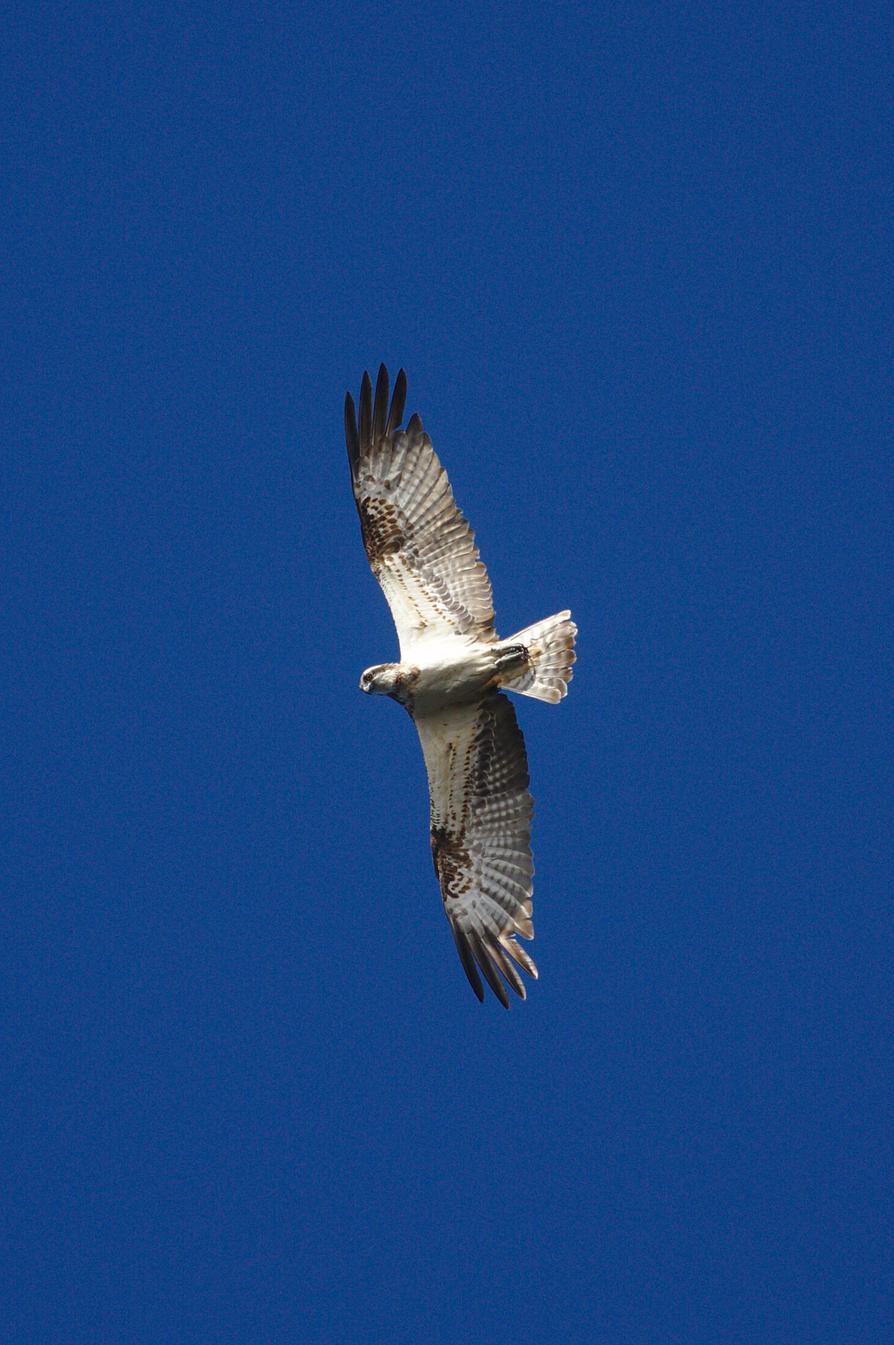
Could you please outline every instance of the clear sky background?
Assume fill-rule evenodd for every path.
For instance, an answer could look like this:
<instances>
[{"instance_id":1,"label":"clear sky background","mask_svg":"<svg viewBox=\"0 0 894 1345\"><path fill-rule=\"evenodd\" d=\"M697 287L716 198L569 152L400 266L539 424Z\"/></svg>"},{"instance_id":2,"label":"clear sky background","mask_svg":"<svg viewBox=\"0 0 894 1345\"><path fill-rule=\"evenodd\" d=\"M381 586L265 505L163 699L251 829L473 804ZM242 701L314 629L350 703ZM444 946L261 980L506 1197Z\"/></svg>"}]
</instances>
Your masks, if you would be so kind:
<instances>
[{"instance_id":1,"label":"clear sky background","mask_svg":"<svg viewBox=\"0 0 894 1345\"><path fill-rule=\"evenodd\" d=\"M6 579L4 806L7 1297L3 1339L21 1345L554 1342L572 1345L845 1345L889 1339L885 1222L892 1139L885 1095L890 737L885 518L890 473L886 342L891 131L885 5L281 5L21 5L7 21L4 289L12 315L4 357ZM390 617L362 553L342 436L342 397L381 361L401 366L489 565L502 632L569 605L581 629L575 681L560 708L520 701L535 798L537 985L509 1014L469 992L430 868L424 771L413 729L397 706L358 693L360 670L397 653Z\"/></svg>"}]
</instances>

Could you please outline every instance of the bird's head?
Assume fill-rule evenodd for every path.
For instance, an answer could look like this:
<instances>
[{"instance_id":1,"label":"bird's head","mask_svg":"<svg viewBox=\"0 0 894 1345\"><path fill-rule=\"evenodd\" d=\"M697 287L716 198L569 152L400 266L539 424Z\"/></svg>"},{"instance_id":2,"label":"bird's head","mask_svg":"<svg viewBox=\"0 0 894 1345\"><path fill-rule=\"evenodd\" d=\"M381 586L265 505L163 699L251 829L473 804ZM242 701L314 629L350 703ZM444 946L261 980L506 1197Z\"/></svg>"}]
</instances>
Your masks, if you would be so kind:
<instances>
[{"instance_id":1,"label":"bird's head","mask_svg":"<svg viewBox=\"0 0 894 1345\"><path fill-rule=\"evenodd\" d=\"M382 664L367 668L362 674L360 681L360 689L367 694L376 694L393 695L397 687L401 669L399 664Z\"/></svg>"},{"instance_id":2,"label":"bird's head","mask_svg":"<svg viewBox=\"0 0 894 1345\"><path fill-rule=\"evenodd\" d=\"M392 663L373 666L365 670L361 676L360 689L369 694L383 694L391 697L409 709L412 708L415 688L419 675L419 669L409 665Z\"/></svg>"}]
</instances>

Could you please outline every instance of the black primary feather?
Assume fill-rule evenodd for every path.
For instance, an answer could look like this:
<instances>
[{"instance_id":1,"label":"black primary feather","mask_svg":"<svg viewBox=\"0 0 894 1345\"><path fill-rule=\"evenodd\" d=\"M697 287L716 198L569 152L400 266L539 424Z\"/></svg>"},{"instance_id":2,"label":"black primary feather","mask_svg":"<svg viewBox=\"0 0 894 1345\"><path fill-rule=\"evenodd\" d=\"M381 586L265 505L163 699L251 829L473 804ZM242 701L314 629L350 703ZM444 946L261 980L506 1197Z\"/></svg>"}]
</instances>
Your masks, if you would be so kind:
<instances>
[{"instance_id":1,"label":"black primary feather","mask_svg":"<svg viewBox=\"0 0 894 1345\"><path fill-rule=\"evenodd\" d=\"M371 443L372 403L372 387L369 372L364 372L361 384L360 403L360 425L359 429L361 454L369 453Z\"/></svg>"},{"instance_id":2,"label":"black primary feather","mask_svg":"<svg viewBox=\"0 0 894 1345\"><path fill-rule=\"evenodd\" d=\"M494 968L486 945L478 930L472 929L469 936L476 959L488 983L495 994L505 1008L509 1009L509 1000L505 985Z\"/></svg>"},{"instance_id":3,"label":"black primary feather","mask_svg":"<svg viewBox=\"0 0 894 1345\"><path fill-rule=\"evenodd\" d=\"M389 384L389 378L387 370L383 362L379 368L376 385L372 426L372 444L377 444L383 439L385 432L385 425L388 406Z\"/></svg>"},{"instance_id":4,"label":"black primary feather","mask_svg":"<svg viewBox=\"0 0 894 1345\"><path fill-rule=\"evenodd\" d=\"M352 473L352 477L355 473L360 451L354 401L349 391L345 397L344 413L345 417L345 432L347 448Z\"/></svg>"},{"instance_id":5,"label":"black primary feather","mask_svg":"<svg viewBox=\"0 0 894 1345\"><path fill-rule=\"evenodd\" d=\"M479 1001L484 1002L484 992L480 976L464 932L451 922L453 932L456 945L461 962L470 984Z\"/></svg>"},{"instance_id":6,"label":"black primary feather","mask_svg":"<svg viewBox=\"0 0 894 1345\"><path fill-rule=\"evenodd\" d=\"M385 432L388 436L399 427L402 421L406 398L407 386L407 378L403 368L401 368L396 379L392 396L391 406Z\"/></svg>"}]
</instances>

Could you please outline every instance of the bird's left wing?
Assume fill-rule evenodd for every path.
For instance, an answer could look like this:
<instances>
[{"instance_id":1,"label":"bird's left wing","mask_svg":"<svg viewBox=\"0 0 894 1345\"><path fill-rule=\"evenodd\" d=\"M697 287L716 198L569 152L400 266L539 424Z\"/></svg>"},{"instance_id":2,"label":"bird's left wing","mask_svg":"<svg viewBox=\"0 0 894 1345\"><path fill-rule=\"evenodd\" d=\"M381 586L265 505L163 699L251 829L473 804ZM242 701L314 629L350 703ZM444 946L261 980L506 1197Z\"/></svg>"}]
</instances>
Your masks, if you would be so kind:
<instances>
[{"instance_id":1,"label":"bird's left wing","mask_svg":"<svg viewBox=\"0 0 894 1345\"><path fill-rule=\"evenodd\" d=\"M532 810L525 744L510 700L496 691L478 703L449 706L433 715L414 716L425 759L430 790L432 855L446 911L465 972L479 1000L484 998L481 974L506 1008L509 1004L505 981L524 1000L526 990L515 964L536 978L538 973L533 960L516 941L517 935L533 939L530 829Z\"/></svg>"},{"instance_id":2,"label":"bird's left wing","mask_svg":"<svg viewBox=\"0 0 894 1345\"><path fill-rule=\"evenodd\" d=\"M389 376L383 364L379 369L374 403L369 375L365 372L361 386L359 428L350 392L345 399L345 430L354 494L369 562L389 602L399 639L402 658L407 658L414 645L431 635L467 634L482 642L496 640L491 586L468 523L456 505L447 476L417 415L412 416L405 430L400 428L406 396L406 375L400 370L389 407Z\"/></svg>"}]
</instances>

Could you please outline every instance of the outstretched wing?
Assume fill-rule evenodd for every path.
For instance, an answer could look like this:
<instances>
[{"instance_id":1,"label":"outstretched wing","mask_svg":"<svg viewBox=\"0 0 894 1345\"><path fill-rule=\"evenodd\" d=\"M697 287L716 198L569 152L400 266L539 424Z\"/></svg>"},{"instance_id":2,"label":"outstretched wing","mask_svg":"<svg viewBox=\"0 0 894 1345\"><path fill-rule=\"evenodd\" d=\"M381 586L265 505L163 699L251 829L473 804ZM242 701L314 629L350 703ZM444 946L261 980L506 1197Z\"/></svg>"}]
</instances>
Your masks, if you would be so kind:
<instances>
[{"instance_id":1,"label":"outstretched wing","mask_svg":"<svg viewBox=\"0 0 894 1345\"><path fill-rule=\"evenodd\" d=\"M457 507L448 480L417 415L413 416L405 430L400 429L406 394L406 375L400 370L388 410L388 371L381 365L373 404L370 376L365 372L361 386L359 429L350 392L345 399L345 429L354 492L368 558L390 606L404 659L415 644L431 635L468 634L481 641L496 640L491 586L468 523Z\"/></svg>"},{"instance_id":2,"label":"outstretched wing","mask_svg":"<svg viewBox=\"0 0 894 1345\"><path fill-rule=\"evenodd\" d=\"M415 717L426 765L430 789L432 855L444 903L465 972L479 1000L484 998L481 973L506 1008L509 1003L505 982L524 1000L526 990L515 964L536 978L538 973L533 960L516 941L516 935L533 939L530 828L532 809L525 745L511 702L502 693L492 693L476 704L450 706L434 715Z\"/></svg>"}]
</instances>

